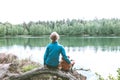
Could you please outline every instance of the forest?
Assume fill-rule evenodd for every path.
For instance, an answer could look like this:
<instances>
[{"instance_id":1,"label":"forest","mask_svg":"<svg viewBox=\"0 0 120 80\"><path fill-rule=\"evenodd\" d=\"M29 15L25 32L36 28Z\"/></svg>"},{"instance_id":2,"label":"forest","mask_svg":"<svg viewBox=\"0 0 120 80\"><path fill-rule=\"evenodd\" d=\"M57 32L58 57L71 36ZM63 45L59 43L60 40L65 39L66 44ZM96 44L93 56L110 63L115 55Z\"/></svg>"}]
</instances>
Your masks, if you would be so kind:
<instances>
[{"instance_id":1,"label":"forest","mask_svg":"<svg viewBox=\"0 0 120 80\"><path fill-rule=\"evenodd\" d=\"M31 21L27 23L25 22L24 22L20 24L12 24L8 22L3 22L5 23L0 22L0 34L1 38L3 36L9 36L26 35L37 36L44 35L48 35L52 32L55 31L59 33L61 35L70 35L87 36L120 36L120 19L113 18L111 19L103 19L105 18L101 19L87 20L75 19L71 19L73 20L67 19L65 21L65 19L57 21L39 21L35 22Z\"/></svg>"}]
</instances>

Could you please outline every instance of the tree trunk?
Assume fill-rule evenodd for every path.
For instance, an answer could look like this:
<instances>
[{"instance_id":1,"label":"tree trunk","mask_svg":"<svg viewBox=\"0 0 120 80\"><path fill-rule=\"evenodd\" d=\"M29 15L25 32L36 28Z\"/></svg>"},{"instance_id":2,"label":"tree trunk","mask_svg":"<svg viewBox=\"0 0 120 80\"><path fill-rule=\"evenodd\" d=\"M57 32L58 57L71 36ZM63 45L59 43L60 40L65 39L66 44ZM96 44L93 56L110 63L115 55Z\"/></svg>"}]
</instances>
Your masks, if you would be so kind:
<instances>
[{"instance_id":1,"label":"tree trunk","mask_svg":"<svg viewBox=\"0 0 120 80\"><path fill-rule=\"evenodd\" d=\"M10 77L10 80L32 80L33 78L33 77L44 74L48 74L55 75L62 78L63 79L64 78L66 80L79 80L75 78L71 73L58 70L48 69L42 68L38 68L27 72L20 75L16 75L15 77L15 75ZM48 80L50 79L45 79ZM38 80L40 80L39 78Z\"/></svg>"}]
</instances>

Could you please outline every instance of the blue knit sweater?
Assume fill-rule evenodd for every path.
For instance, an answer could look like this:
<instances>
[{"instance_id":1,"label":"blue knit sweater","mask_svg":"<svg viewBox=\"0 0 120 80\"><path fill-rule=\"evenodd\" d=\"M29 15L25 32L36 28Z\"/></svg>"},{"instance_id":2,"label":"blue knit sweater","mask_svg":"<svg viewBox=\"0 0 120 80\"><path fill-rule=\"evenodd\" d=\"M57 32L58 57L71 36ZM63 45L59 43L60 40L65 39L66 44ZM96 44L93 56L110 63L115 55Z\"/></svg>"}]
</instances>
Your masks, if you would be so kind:
<instances>
[{"instance_id":1,"label":"blue knit sweater","mask_svg":"<svg viewBox=\"0 0 120 80\"><path fill-rule=\"evenodd\" d=\"M64 47L61 45L56 41L57 42L55 42L48 44L46 50L44 54L44 65L48 65L52 67L57 67L59 64L59 58L60 54L61 54L65 61L69 64L70 64L70 61L66 55L66 53Z\"/></svg>"}]
</instances>

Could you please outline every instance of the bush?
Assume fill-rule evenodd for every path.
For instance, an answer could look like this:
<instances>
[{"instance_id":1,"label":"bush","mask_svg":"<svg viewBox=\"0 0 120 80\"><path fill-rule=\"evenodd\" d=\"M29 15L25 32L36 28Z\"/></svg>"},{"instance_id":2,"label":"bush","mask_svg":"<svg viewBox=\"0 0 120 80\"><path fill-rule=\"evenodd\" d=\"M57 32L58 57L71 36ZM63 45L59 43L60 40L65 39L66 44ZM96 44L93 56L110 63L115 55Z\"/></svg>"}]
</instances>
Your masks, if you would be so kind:
<instances>
[{"instance_id":1,"label":"bush","mask_svg":"<svg viewBox=\"0 0 120 80\"><path fill-rule=\"evenodd\" d=\"M32 65L27 65L22 67L22 72L26 72L38 67L39 66L34 65L30 64Z\"/></svg>"}]
</instances>

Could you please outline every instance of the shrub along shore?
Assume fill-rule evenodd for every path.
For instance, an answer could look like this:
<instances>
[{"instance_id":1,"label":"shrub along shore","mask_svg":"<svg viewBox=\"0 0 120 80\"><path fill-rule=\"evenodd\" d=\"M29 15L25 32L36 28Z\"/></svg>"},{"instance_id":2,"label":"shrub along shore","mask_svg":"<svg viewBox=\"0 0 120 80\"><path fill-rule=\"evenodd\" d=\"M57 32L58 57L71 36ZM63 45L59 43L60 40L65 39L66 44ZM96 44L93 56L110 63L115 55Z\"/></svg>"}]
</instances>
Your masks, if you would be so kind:
<instances>
[{"instance_id":1,"label":"shrub along shore","mask_svg":"<svg viewBox=\"0 0 120 80\"><path fill-rule=\"evenodd\" d=\"M29 35L36 36L45 35L49 35L51 32L56 31L61 35L71 35L88 36L120 36L120 19L117 19L114 18L110 19L102 19L86 20L74 19L70 20L70 19L65 20L53 21L39 21L35 22L31 21L29 23L25 23L25 22L21 24L12 24L8 22L2 23L0 21L0 36L6 36L11 35L9 36L24 35Z\"/></svg>"}]
</instances>

